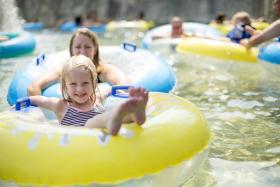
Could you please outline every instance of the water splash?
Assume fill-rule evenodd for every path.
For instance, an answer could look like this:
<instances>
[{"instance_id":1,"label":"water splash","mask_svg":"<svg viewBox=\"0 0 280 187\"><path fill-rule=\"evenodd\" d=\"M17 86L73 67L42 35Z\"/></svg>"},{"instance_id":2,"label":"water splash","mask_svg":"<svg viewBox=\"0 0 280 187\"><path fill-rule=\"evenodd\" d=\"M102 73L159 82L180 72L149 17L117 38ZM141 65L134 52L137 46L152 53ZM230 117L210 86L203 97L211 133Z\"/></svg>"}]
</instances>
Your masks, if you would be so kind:
<instances>
[{"instance_id":1,"label":"water splash","mask_svg":"<svg viewBox=\"0 0 280 187\"><path fill-rule=\"evenodd\" d=\"M18 9L15 5L14 0L8 0L10 1L4 0L0 0L0 31L11 32L13 32L20 31L24 22L24 20L18 17Z\"/></svg>"}]
</instances>

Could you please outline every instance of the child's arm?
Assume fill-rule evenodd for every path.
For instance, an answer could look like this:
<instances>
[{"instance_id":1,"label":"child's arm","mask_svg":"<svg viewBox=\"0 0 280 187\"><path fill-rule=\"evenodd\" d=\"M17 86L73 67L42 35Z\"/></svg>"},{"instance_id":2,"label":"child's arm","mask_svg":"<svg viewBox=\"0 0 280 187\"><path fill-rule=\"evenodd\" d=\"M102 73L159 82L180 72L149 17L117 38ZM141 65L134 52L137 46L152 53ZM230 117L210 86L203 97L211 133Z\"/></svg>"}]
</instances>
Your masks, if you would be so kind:
<instances>
[{"instance_id":1,"label":"child's arm","mask_svg":"<svg viewBox=\"0 0 280 187\"><path fill-rule=\"evenodd\" d=\"M278 20L273 23L269 27L259 34L252 36L250 39L242 41L241 44L248 48L255 46L264 42L280 35L280 20Z\"/></svg>"},{"instance_id":2,"label":"child's arm","mask_svg":"<svg viewBox=\"0 0 280 187\"><path fill-rule=\"evenodd\" d=\"M40 107L45 108L52 111L56 113L58 112L58 107L61 102L61 99L59 98L50 97L40 96L29 96L30 100L33 105L36 105Z\"/></svg>"}]
</instances>

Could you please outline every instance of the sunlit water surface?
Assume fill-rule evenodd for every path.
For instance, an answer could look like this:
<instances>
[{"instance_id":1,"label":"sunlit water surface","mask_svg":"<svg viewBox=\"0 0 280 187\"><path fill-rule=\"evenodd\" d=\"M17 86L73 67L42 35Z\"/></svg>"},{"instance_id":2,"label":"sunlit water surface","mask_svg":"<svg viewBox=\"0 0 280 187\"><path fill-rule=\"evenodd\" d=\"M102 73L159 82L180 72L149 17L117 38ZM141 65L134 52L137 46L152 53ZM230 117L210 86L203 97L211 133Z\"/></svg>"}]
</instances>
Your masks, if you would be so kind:
<instances>
[{"instance_id":1,"label":"sunlit water surface","mask_svg":"<svg viewBox=\"0 0 280 187\"><path fill-rule=\"evenodd\" d=\"M212 132L212 139L208 158L204 163L202 167L193 178L183 185L185 187L235 187L239 186L254 187L273 187L280 186L280 82L280 77L274 77L265 73L260 64L249 64L237 62L227 62L204 58L192 55L184 56L176 54L173 46L160 53L166 57L173 68L177 79L177 84L173 92L175 94L191 101L199 107L206 117ZM10 82L15 71L31 61L37 55L44 53L50 53L67 49L68 43L71 36L72 35L50 31L42 31L44 32L34 34L37 42L37 46L36 50L33 54L17 58L0 60L0 110L5 112L9 107L6 100L7 90ZM123 40L132 41L139 45L142 34L134 34L128 33L125 38L119 36L114 34L108 34L99 36L100 45L120 45ZM155 48L154 52L160 54Z\"/></svg>"}]
</instances>

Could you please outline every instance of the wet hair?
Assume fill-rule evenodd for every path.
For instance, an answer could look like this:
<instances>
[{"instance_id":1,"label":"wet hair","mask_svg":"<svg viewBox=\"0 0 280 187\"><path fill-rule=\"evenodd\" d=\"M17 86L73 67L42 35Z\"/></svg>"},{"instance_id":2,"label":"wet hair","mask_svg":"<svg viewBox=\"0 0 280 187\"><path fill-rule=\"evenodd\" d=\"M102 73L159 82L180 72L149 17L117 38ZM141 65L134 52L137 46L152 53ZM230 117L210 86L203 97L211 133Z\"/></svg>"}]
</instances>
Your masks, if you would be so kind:
<instances>
[{"instance_id":1,"label":"wet hair","mask_svg":"<svg viewBox=\"0 0 280 187\"><path fill-rule=\"evenodd\" d=\"M72 36L70 40L70 43L69 47L70 55L72 56L74 55L72 49L73 44L74 40L77 36L82 35L87 36L92 42L95 47L96 52L94 58L90 60L94 61L93 62L96 68L98 69L100 64L99 53L99 45L97 40L97 36L90 30L87 28L79 28Z\"/></svg>"},{"instance_id":2,"label":"wet hair","mask_svg":"<svg viewBox=\"0 0 280 187\"><path fill-rule=\"evenodd\" d=\"M80 15L76 17L75 18L75 22L77 26L81 26L83 22L83 19L81 15Z\"/></svg>"},{"instance_id":3,"label":"wet hair","mask_svg":"<svg viewBox=\"0 0 280 187\"><path fill-rule=\"evenodd\" d=\"M176 16L174 16L173 18L172 16L171 23L171 24L176 22L177 23L183 24L183 22L180 17Z\"/></svg>"},{"instance_id":4,"label":"wet hair","mask_svg":"<svg viewBox=\"0 0 280 187\"><path fill-rule=\"evenodd\" d=\"M67 91L66 82L67 76L69 76L69 72L74 69L80 69L84 70L88 72L90 76L90 81L93 87L93 93L91 97L92 100L96 100L94 99L96 98L95 91L97 87L97 74L96 69L91 59L83 55L77 55L79 56L74 56L70 57L67 63L63 66L61 76L61 81L60 79L61 85L62 96L65 100L70 101L71 101L71 99Z\"/></svg>"},{"instance_id":5,"label":"wet hair","mask_svg":"<svg viewBox=\"0 0 280 187\"><path fill-rule=\"evenodd\" d=\"M221 12L220 12L216 15L215 19L216 23L223 24L226 18L226 14L225 14Z\"/></svg>"},{"instance_id":6,"label":"wet hair","mask_svg":"<svg viewBox=\"0 0 280 187\"><path fill-rule=\"evenodd\" d=\"M140 11L138 15L138 19L143 20L141 19L145 19L145 15L144 11Z\"/></svg>"},{"instance_id":7,"label":"wet hair","mask_svg":"<svg viewBox=\"0 0 280 187\"><path fill-rule=\"evenodd\" d=\"M245 11L242 11L235 13L232 18L233 25L234 24L235 24L237 23L237 19L238 20L242 21L245 25L251 25L251 19L250 15L246 12Z\"/></svg>"}]
</instances>

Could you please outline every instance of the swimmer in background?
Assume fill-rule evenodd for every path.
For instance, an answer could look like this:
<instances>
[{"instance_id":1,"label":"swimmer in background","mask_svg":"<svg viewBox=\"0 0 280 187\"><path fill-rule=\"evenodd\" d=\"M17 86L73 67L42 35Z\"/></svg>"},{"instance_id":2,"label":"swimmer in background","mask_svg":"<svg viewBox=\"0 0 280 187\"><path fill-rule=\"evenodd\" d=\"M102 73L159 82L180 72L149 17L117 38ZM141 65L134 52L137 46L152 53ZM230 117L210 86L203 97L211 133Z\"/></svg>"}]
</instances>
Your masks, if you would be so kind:
<instances>
[{"instance_id":1,"label":"swimmer in background","mask_svg":"<svg viewBox=\"0 0 280 187\"><path fill-rule=\"evenodd\" d=\"M0 42L3 42L9 40L9 37L8 37L4 35L0 35Z\"/></svg>"},{"instance_id":2,"label":"swimmer in background","mask_svg":"<svg viewBox=\"0 0 280 187\"><path fill-rule=\"evenodd\" d=\"M157 36L152 36L152 40L167 38L174 38L187 37L191 35L188 35L188 34L184 32L183 27L183 23L180 17L174 16L176 17L173 17L170 24L171 26L171 32L167 35L163 36L165 35L159 36L161 35Z\"/></svg>"},{"instance_id":3,"label":"swimmer in background","mask_svg":"<svg viewBox=\"0 0 280 187\"><path fill-rule=\"evenodd\" d=\"M216 25L226 25L230 23L226 20L226 18L228 16L225 16L227 15L221 12L220 12L216 15L215 19L210 22L210 26L211 24Z\"/></svg>"},{"instance_id":4,"label":"swimmer in background","mask_svg":"<svg viewBox=\"0 0 280 187\"><path fill-rule=\"evenodd\" d=\"M239 43L241 39L250 38L251 36L251 34L245 30L245 27L249 27L253 28L251 25L251 19L250 15L246 12L244 11L240 11L233 15L232 19L233 25L234 23L234 27L227 35L227 36L232 42Z\"/></svg>"},{"instance_id":5,"label":"swimmer in background","mask_svg":"<svg viewBox=\"0 0 280 187\"><path fill-rule=\"evenodd\" d=\"M245 27L246 31L250 33L253 36L249 39L245 39L240 41L241 44L247 48L249 48L260 44L271 39L275 38L280 36L280 19L279 19L275 21L274 21L269 27L262 31L257 31L249 27ZM276 15L279 16L280 16L280 0L274 0L273 5L273 9ZM280 41L279 37L278 40L279 41Z\"/></svg>"},{"instance_id":6,"label":"swimmer in background","mask_svg":"<svg viewBox=\"0 0 280 187\"><path fill-rule=\"evenodd\" d=\"M96 11L94 10L92 10L88 12L85 19L83 21L82 26L88 27L93 26L97 26L102 24L104 23L100 20L99 19Z\"/></svg>"},{"instance_id":7,"label":"swimmer in background","mask_svg":"<svg viewBox=\"0 0 280 187\"><path fill-rule=\"evenodd\" d=\"M215 19L210 22L209 25L210 26L218 30L224 34L225 35L232 29L232 25L230 23L226 18L227 16L223 12L219 12L215 17Z\"/></svg>"}]
</instances>

